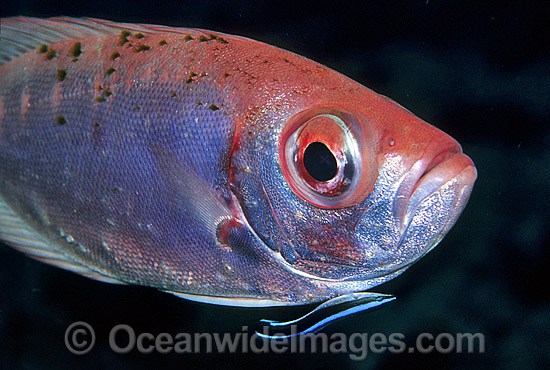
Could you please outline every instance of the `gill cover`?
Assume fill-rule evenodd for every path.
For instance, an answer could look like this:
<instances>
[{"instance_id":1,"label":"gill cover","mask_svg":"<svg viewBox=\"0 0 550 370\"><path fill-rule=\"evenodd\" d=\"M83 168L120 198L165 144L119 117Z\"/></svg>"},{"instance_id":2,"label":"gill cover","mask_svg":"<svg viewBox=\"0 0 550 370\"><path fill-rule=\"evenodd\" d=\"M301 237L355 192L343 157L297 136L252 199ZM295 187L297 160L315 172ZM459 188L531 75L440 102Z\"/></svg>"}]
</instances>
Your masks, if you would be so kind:
<instances>
[{"instance_id":1,"label":"gill cover","mask_svg":"<svg viewBox=\"0 0 550 370\"><path fill-rule=\"evenodd\" d=\"M257 118L254 124L249 124L232 157L233 189L242 201L242 209L250 226L266 245L281 256L284 261L294 269L294 273L318 279L356 280L370 256L365 251L365 245L358 242L355 227L365 210L365 201L371 193L378 178L378 168L376 160L378 137L373 123L354 112L330 107L312 107L296 113L269 112ZM316 173L315 166L322 169Z\"/></svg>"}]
</instances>

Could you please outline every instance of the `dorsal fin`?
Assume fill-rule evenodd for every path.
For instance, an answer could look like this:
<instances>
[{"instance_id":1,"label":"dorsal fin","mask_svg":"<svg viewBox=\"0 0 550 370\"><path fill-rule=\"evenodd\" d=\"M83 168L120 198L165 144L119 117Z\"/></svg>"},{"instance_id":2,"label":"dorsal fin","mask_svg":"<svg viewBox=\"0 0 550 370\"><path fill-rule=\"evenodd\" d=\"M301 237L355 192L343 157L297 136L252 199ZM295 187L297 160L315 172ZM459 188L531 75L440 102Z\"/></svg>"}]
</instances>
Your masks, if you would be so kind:
<instances>
[{"instance_id":1,"label":"dorsal fin","mask_svg":"<svg viewBox=\"0 0 550 370\"><path fill-rule=\"evenodd\" d=\"M68 39L76 38L95 37L109 35L116 33L112 27L105 26L100 23L90 20L85 19L63 18L56 18L44 19L25 17L14 17L1 19L0 40L0 64L3 64L29 51L37 48L42 44L50 44Z\"/></svg>"},{"instance_id":2,"label":"dorsal fin","mask_svg":"<svg viewBox=\"0 0 550 370\"><path fill-rule=\"evenodd\" d=\"M201 30L197 30L156 25L121 23L117 23L105 20L89 18L80 18L60 17L45 19L26 17L1 18L0 37L0 65L12 60L29 51L37 48L43 44L50 44L66 40L91 37L114 36L122 30L127 30L132 32L153 33L170 33L183 34L201 32Z\"/></svg>"}]
</instances>

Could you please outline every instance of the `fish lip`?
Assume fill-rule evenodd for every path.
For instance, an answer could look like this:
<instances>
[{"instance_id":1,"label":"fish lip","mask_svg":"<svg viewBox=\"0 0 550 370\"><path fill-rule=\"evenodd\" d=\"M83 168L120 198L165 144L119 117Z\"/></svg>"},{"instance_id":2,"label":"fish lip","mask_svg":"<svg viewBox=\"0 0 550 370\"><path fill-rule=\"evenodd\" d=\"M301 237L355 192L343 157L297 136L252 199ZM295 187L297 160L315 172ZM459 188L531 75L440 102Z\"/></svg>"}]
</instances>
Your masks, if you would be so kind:
<instances>
[{"instance_id":1,"label":"fish lip","mask_svg":"<svg viewBox=\"0 0 550 370\"><path fill-rule=\"evenodd\" d=\"M455 213L460 214L468 199L474 182L477 177L477 171L471 159L463 153L459 144L454 141L438 149L428 148L422 157L413 164L403 179L396 194L393 211L399 230L403 236L415 213L416 209L423 201L450 181L457 181L460 191L457 200Z\"/></svg>"}]
</instances>

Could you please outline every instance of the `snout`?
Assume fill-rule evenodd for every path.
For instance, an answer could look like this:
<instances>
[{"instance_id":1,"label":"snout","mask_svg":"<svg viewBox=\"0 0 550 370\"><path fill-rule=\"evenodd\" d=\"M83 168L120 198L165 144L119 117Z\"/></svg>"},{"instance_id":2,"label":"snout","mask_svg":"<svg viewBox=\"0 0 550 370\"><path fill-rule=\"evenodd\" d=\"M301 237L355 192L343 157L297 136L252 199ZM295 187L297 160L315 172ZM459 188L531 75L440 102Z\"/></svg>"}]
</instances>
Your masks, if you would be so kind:
<instances>
[{"instance_id":1,"label":"snout","mask_svg":"<svg viewBox=\"0 0 550 370\"><path fill-rule=\"evenodd\" d=\"M461 147L453 139L444 146L432 144L427 147L422 157L414 163L404 177L400 185L395 198L393 213L401 231L406 229L420 204L447 185L452 185L447 192L451 191L455 193L456 201L454 202L455 209L448 209L449 217L458 216L462 211L466 204L477 176L477 172L473 162L467 155L463 154Z\"/></svg>"}]
</instances>

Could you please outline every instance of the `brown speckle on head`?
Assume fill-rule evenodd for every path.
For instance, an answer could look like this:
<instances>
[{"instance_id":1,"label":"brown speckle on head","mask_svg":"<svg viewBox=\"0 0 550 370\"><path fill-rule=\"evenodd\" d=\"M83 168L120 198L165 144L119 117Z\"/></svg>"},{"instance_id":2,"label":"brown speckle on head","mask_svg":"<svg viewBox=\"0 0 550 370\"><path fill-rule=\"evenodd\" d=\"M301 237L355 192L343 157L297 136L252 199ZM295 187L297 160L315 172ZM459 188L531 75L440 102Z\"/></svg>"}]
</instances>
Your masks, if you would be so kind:
<instances>
[{"instance_id":1,"label":"brown speckle on head","mask_svg":"<svg viewBox=\"0 0 550 370\"><path fill-rule=\"evenodd\" d=\"M220 109L217 105L213 104L211 104L208 106L208 110L209 109L212 111L216 111Z\"/></svg>"},{"instance_id":2,"label":"brown speckle on head","mask_svg":"<svg viewBox=\"0 0 550 370\"><path fill-rule=\"evenodd\" d=\"M191 83L197 75L195 72L191 71L190 70L189 76L186 80L186 83Z\"/></svg>"},{"instance_id":3,"label":"brown speckle on head","mask_svg":"<svg viewBox=\"0 0 550 370\"><path fill-rule=\"evenodd\" d=\"M59 82L65 80L67 74L65 69L58 69L57 72L57 78Z\"/></svg>"},{"instance_id":4,"label":"brown speckle on head","mask_svg":"<svg viewBox=\"0 0 550 370\"><path fill-rule=\"evenodd\" d=\"M134 38L140 39L144 38L144 35L140 32L136 33L134 36L136 37Z\"/></svg>"},{"instance_id":5,"label":"brown speckle on head","mask_svg":"<svg viewBox=\"0 0 550 370\"><path fill-rule=\"evenodd\" d=\"M79 42L75 42L72 46L69 52L71 53L69 54L75 58L76 58L80 56L82 52L81 47L81 43Z\"/></svg>"},{"instance_id":6,"label":"brown speckle on head","mask_svg":"<svg viewBox=\"0 0 550 370\"><path fill-rule=\"evenodd\" d=\"M97 96L94 100L99 103L104 102L106 100L104 96L102 94L101 96Z\"/></svg>"},{"instance_id":7,"label":"brown speckle on head","mask_svg":"<svg viewBox=\"0 0 550 370\"><path fill-rule=\"evenodd\" d=\"M63 125L67 122L65 118L62 114L59 114L56 118L56 123L59 125Z\"/></svg>"},{"instance_id":8,"label":"brown speckle on head","mask_svg":"<svg viewBox=\"0 0 550 370\"><path fill-rule=\"evenodd\" d=\"M46 59L48 60L52 60L55 56L56 58L57 52L53 49L48 49L48 51L46 53Z\"/></svg>"},{"instance_id":9,"label":"brown speckle on head","mask_svg":"<svg viewBox=\"0 0 550 370\"><path fill-rule=\"evenodd\" d=\"M121 56L119 52L113 52L110 57L111 60L114 60L120 57Z\"/></svg>"},{"instance_id":10,"label":"brown speckle on head","mask_svg":"<svg viewBox=\"0 0 550 370\"><path fill-rule=\"evenodd\" d=\"M109 67L105 72L106 75L110 75L114 73L116 70L115 68L111 67Z\"/></svg>"},{"instance_id":11,"label":"brown speckle on head","mask_svg":"<svg viewBox=\"0 0 550 370\"><path fill-rule=\"evenodd\" d=\"M206 37L207 36L202 35L200 36L199 37L199 41L202 42L206 42L210 40Z\"/></svg>"},{"instance_id":12,"label":"brown speckle on head","mask_svg":"<svg viewBox=\"0 0 550 370\"><path fill-rule=\"evenodd\" d=\"M38 53L46 53L48 50L48 46L45 44L41 44L38 48L38 50L37 48Z\"/></svg>"},{"instance_id":13,"label":"brown speckle on head","mask_svg":"<svg viewBox=\"0 0 550 370\"><path fill-rule=\"evenodd\" d=\"M122 46L128 42L128 37L131 36L131 32L127 30L122 30L120 33L118 43L119 46Z\"/></svg>"},{"instance_id":14,"label":"brown speckle on head","mask_svg":"<svg viewBox=\"0 0 550 370\"><path fill-rule=\"evenodd\" d=\"M193 40L193 37L189 35L185 35L183 39L185 42L192 40Z\"/></svg>"},{"instance_id":15,"label":"brown speckle on head","mask_svg":"<svg viewBox=\"0 0 550 370\"><path fill-rule=\"evenodd\" d=\"M141 52L145 51L150 50L151 47L147 45L143 44L142 44L135 46L134 50L138 53Z\"/></svg>"},{"instance_id":16,"label":"brown speckle on head","mask_svg":"<svg viewBox=\"0 0 550 370\"><path fill-rule=\"evenodd\" d=\"M162 46L167 44L167 41L164 39L163 39L158 42L159 46Z\"/></svg>"},{"instance_id":17,"label":"brown speckle on head","mask_svg":"<svg viewBox=\"0 0 550 370\"><path fill-rule=\"evenodd\" d=\"M227 44L228 43L224 38L220 37L219 38L218 36L217 41L223 44Z\"/></svg>"},{"instance_id":18,"label":"brown speckle on head","mask_svg":"<svg viewBox=\"0 0 550 370\"><path fill-rule=\"evenodd\" d=\"M103 92L104 97L108 97L112 95L112 91L108 88L105 88Z\"/></svg>"},{"instance_id":19,"label":"brown speckle on head","mask_svg":"<svg viewBox=\"0 0 550 370\"><path fill-rule=\"evenodd\" d=\"M175 91L171 91L170 96L171 97L177 97L177 95Z\"/></svg>"},{"instance_id":20,"label":"brown speckle on head","mask_svg":"<svg viewBox=\"0 0 550 370\"><path fill-rule=\"evenodd\" d=\"M138 104L135 104L133 108L132 106L132 110L138 111L142 109L141 108Z\"/></svg>"}]
</instances>

